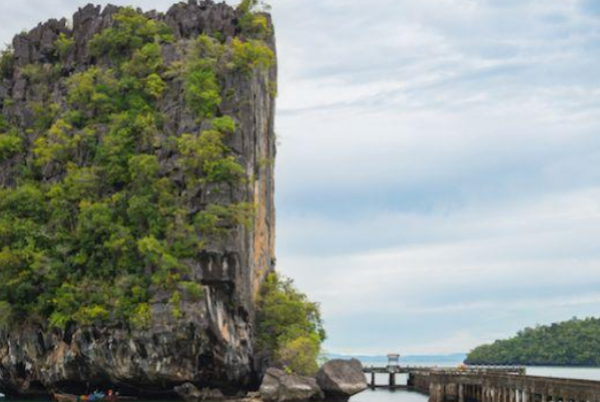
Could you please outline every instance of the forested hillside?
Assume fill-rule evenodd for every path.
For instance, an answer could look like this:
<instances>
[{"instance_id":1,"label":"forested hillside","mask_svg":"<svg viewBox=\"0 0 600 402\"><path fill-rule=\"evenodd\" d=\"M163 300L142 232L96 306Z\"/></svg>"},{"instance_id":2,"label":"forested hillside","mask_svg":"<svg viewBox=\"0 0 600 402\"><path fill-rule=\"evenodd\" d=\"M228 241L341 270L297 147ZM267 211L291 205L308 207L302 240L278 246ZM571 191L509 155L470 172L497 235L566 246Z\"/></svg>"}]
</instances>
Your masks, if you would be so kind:
<instances>
[{"instance_id":1,"label":"forested hillside","mask_svg":"<svg viewBox=\"0 0 600 402\"><path fill-rule=\"evenodd\" d=\"M532 328L527 328L521 331L513 338L497 341L492 344L480 346L469 353L466 364L504 364L537 365L586 366L600 366L600 319L596 318L578 319L574 318L570 321Z\"/></svg>"}]
</instances>

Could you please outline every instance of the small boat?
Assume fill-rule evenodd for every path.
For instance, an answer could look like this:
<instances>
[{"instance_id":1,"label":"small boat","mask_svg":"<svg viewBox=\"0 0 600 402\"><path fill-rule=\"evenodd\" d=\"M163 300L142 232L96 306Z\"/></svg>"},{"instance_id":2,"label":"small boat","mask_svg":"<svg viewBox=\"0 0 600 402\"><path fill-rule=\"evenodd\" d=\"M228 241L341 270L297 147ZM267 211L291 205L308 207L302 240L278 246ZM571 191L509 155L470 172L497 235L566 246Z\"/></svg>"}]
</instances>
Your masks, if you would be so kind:
<instances>
[{"instance_id":1,"label":"small boat","mask_svg":"<svg viewBox=\"0 0 600 402\"><path fill-rule=\"evenodd\" d=\"M53 393L53 397L56 402L106 402L129 401L134 401L138 399L134 397L124 396L120 396L115 394L111 395L99 394L94 394L87 396L82 396L70 394Z\"/></svg>"},{"instance_id":2,"label":"small boat","mask_svg":"<svg viewBox=\"0 0 600 402\"><path fill-rule=\"evenodd\" d=\"M53 396L56 402L78 402L80 399L80 397L76 395L54 393Z\"/></svg>"}]
</instances>

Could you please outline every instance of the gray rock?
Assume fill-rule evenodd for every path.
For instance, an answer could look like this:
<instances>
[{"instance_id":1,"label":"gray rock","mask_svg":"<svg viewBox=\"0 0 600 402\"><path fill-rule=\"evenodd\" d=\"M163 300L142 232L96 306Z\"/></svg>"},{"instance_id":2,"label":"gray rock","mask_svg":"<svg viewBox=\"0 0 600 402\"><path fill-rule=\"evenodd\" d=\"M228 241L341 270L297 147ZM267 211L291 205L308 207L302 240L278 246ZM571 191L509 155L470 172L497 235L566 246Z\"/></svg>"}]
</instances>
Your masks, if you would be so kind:
<instances>
[{"instance_id":1,"label":"gray rock","mask_svg":"<svg viewBox=\"0 0 600 402\"><path fill-rule=\"evenodd\" d=\"M190 383L185 383L185 384L175 387L174 390L182 399L188 402L215 401L219 401L224 399L224 395L220 390L216 389L205 388L200 390L194 385Z\"/></svg>"},{"instance_id":2,"label":"gray rock","mask_svg":"<svg viewBox=\"0 0 600 402\"><path fill-rule=\"evenodd\" d=\"M312 400L319 400L324 397L314 378L300 376L286 373L282 370L271 368L265 374L260 390L261 398L266 402L300 402Z\"/></svg>"},{"instance_id":3,"label":"gray rock","mask_svg":"<svg viewBox=\"0 0 600 402\"><path fill-rule=\"evenodd\" d=\"M317 383L328 399L345 400L351 396L366 390L368 386L363 370L362 364L357 359L345 360L338 359L329 361L322 366L317 375Z\"/></svg>"}]
</instances>

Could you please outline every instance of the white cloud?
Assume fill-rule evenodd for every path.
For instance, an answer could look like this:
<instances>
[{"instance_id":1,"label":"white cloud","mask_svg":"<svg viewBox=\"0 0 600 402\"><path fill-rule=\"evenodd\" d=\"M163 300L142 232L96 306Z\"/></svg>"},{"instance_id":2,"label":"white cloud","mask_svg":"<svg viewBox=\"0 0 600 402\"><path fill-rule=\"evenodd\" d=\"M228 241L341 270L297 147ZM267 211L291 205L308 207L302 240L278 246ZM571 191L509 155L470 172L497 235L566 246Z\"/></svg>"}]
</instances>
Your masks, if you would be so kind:
<instances>
[{"instance_id":1,"label":"white cloud","mask_svg":"<svg viewBox=\"0 0 600 402\"><path fill-rule=\"evenodd\" d=\"M470 334L468 348L489 340L489 333L508 335L519 328L514 324L529 325L567 318L577 314L586 315L600 307L600 255L595 242L600 235L600 188L523 203L474 206L450 214L397 215L386 213L364 222L332 222L295 220L280 230L280 236L292 238L291 243L302 243L302 238L312 236L315 244L329 241L350 244L342 252L326 255L288 254L280 257L279 265L316 299L322 301L326 319L336 322L385 313L398 329L417 318L419 322L446 320L450 317L469 322L474 327L464 329ZM435 345L446 343L446 333L433 336L428 331L432 344L419 349L412 342L403 346L417 353L435 352ZM386 237L397 237L397 247L362 251L361 239L376 238L374 243L391 244ZM495 319L491 324L481 325L476 322L484 317L488 320ZM393 347L395 339L380 343L382 347ZM452 350L441 349L436 353L465 351L456 347ZM340 336L337 329L334 325L333 336ZM450 332L459 330L449 326ZM371 330L379 331L377 324Z\"/></svg>"}]
</instances>

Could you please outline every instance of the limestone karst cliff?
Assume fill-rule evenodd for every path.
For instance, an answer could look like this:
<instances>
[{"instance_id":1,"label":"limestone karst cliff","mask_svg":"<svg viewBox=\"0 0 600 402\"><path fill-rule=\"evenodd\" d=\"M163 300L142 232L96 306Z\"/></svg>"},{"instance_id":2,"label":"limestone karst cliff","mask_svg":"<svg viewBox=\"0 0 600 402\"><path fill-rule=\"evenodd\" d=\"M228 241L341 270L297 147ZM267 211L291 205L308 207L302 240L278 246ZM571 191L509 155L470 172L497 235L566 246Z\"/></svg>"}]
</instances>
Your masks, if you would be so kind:
<instances>
[{"instance_id":1,"label":"limestone karst cliff","mask_svg":"<svg viewBox=\"0 0 600 402\"><path fill-rule=\"evenodd\" d=\"M166 13L89 5L76 11L72 21L51 20L13 38L12 50L4 52L0 64L0 315L0 389L14 395L38 395L54 390L82 392L89 388L116 385L125 392L153 394L186 382L232 392L251 385L260 366L254 347L255 298L262 281L274 267L274 189L276 60L273 30L269 15L212 1L174 4Z\"/></svg>"}]
</instances>

